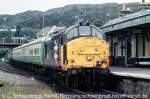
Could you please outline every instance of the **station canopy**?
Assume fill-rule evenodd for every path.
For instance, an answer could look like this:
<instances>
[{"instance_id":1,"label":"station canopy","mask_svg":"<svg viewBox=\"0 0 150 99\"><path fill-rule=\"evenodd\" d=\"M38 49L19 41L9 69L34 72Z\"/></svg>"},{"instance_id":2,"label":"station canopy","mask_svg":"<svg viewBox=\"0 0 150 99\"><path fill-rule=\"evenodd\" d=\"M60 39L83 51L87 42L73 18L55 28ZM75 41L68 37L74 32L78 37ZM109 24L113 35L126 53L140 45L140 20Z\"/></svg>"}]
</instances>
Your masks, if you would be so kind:
<instances>
[{"instance_id":1,"label":"station canopy","mask_svg":"<svg viewBox=\"0 0 150 99\"><path fill-rule=\"evenodd\" d=\"M145 24L146 24L150 23L150 9L146 10L145 11L144 9L136 13L130 14L123 16L120 17L113 20L109 21L101 27L101 28L105 33L110 32L117 30L118 30L131 27L140 25Z\"/></svg>"}]
</instances>

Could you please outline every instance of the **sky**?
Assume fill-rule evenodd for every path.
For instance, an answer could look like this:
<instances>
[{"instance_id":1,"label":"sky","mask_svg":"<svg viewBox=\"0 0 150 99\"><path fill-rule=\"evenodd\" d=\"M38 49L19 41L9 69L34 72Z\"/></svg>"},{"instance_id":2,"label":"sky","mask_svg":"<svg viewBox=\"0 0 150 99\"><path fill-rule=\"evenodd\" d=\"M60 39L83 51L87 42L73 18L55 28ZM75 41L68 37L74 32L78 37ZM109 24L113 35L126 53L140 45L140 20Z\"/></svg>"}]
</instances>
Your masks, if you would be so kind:
<instances>
[{"instance_id":1,"label":"sky","mask_svg":"<svg viewBox=\"0 0 150 99\"><path fill-rule=\"evenodd\" d=\"M136 2L140 2L143 0L0 0L0 15L5 14L15 14L23 12L29 10L34 10L45 11L49 9L55 8L62 7L66 5L73 4L95 4L110 3L114 2L117 3L123 3ZM146 0L147 3L150 0Z\"/></svg>"}]
</instances>

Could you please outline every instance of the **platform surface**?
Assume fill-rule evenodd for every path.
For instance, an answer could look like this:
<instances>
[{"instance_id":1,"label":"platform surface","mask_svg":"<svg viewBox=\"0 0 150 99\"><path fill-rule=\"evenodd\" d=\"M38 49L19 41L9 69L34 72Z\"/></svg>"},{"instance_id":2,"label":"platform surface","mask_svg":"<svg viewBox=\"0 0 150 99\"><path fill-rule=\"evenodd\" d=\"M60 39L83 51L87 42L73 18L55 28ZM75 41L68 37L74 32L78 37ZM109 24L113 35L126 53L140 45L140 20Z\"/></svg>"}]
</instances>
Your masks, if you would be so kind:
<instances>
[{"instance_id":1,"label":"platform surface","mask_svg":"<svg viewBox=\"0 0 150 99\"><path fill-rule=\"evenodd\" d=\"M110 70L111 74L119 76L132 77L136 78L149 79L150 81L150 68L132 68L118 67L112 67L111 65Z\"/></svg>"}]
</instances>

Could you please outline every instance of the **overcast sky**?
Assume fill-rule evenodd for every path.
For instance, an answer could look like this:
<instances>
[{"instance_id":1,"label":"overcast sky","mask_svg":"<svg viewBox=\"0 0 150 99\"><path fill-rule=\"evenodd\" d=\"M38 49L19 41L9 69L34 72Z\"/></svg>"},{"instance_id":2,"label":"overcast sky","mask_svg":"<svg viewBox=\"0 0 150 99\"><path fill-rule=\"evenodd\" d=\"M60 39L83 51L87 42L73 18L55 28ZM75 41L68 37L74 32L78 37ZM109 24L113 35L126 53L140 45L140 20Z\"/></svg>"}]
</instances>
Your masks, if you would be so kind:
<instances>
[{"instance_id":1,"label":"overcast sky","mask_svg":"<svg viewBox=\"0 0 150 99\"><path fill-rule=\"evenodd\" d=\"M29 10L36 10L45 11L49 9L54 8L60 7L70 4L96 4L109 3L113 2L117 3L121 3L136 2L140 2L143 0L0 0L0 14L14 14L23 12ZM150 0L145 0L148 1Z\"/></svg>"}]
</instances>

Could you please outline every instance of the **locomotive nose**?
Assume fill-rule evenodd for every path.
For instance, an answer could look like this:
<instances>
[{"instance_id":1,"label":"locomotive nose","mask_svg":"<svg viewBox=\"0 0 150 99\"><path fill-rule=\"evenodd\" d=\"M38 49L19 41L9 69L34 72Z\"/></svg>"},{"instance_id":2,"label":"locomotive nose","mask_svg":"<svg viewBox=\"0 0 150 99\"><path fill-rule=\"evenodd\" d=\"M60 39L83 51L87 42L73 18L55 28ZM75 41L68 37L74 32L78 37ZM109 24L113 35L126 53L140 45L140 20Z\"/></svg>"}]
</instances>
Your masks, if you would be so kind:
<instances>
[{"instance_id":1,"label":"locomotive nose","mask_svg":"<svg viewBox=\"0 0 150 99\"><path fill-rule=\"evenodd\" d=\"M67 49L68 50L67 57L67 62L68 62L67 64L68 68L92 68L98 66L99 68L103 67L107 67L105 66L103 66L108 64L107 61L101 61L106 58L104 57L108 53L104 53L105 49L105 46L102 45L102 41L101 40L96 38L92 38L82 37L83 38L79 38L75 40L74 40L68 44Z\"/></svg>"}]
</instances>

